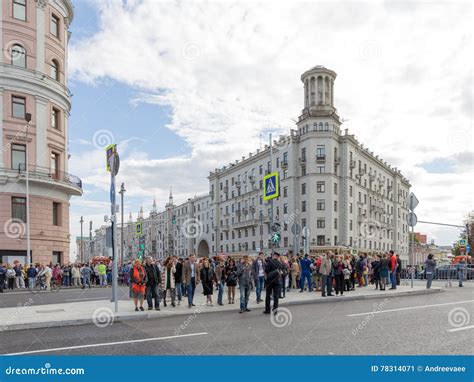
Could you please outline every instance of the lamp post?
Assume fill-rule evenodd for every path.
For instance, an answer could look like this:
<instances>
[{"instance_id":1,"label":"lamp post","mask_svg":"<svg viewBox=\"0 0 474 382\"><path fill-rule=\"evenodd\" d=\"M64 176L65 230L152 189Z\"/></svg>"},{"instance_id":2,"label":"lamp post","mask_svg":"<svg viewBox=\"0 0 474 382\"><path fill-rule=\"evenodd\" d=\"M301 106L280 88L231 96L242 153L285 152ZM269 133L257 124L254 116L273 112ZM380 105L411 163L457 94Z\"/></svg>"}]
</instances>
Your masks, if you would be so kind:
<instances>
[{"instance_id":1,"label":"lamp post","mask_svg":"<svg viewBox=\"0 0 474 382\"><path fill-rule=\"evenodd\" d=\"M29 212L30 208L29 185L29 172L28 149L28 133L29 127L32 117L31 113L25 113L25 118L27 123L26 127L25 136L26 137L25 148L26 153L25 154L26 190L26 208L27 242L27 254L26 258L29 264L32 264L31 244L30 237L30 216Z\"/></svg>"},{"instance_id":2,"label":"lamp post","mask_svg":"<svg viewBox=\"0 0 474 382\"><path fill-rule=\"evenodd\" d=\"M121 186L119 193L121 196L121 248L120 263L123 264L124 258L124 242L125 244L124 235L124 194L126 191L125 186L124 188L124 183L122 183Z\"/></svg>"},{"instance_id":3,"label":"lamp post","mask_svg":"<svg viewBox=\"0 0 474 382\"><path fill-rule=\"evenodd\" d=\"M83 226L84 220L82 215L80 219L81 231L81 239L80 243L81 243L80 247L80 251L81 261L82 262L84 261L83 244Z\"/></svg>"}]
</instances>

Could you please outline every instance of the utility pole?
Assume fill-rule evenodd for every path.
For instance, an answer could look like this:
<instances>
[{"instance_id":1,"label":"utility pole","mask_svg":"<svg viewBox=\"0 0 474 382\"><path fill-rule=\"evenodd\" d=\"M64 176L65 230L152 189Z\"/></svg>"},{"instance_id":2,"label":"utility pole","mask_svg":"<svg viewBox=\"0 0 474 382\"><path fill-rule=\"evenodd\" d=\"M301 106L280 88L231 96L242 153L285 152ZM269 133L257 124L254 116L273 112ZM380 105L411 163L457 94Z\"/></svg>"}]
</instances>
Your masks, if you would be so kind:
<instances>
[{"instance_id":1,"label":"utility pole","mask_svg":"<svg viewBox=\"0 0 474 382\"><path fill-rule=\"evenodd\" d=\"M270 164L269 173L272 173L273 165L273 154L272 137L272 133L270 133L269 136L270 159ZM273 232L273 199L270 199L270 211L269 221L270 231ZM273 254L273 249L274 245L273 244L273 240L270 240L270 244L271 254Z\"/></svg>"},{"instance_id":2,"label":"utility pole","mask_svg":"<svg viewBox=\"0 0 474 382\"><path fill-rule=\"evenodd\" d=\"M125 242L124 237L124 195L126 191L125 186L124 188L124 183L122 183L121 186L119 193L121 196L121 249L120 262L123 266L124 256L124 246Z\"/></svg>"},{"instance_id":3,"label":"utility pole","mask_svg":"<svg viewBox=\"0 0 474 382\"><path fill-rule=\"evenodd\" d=\"M84 221L83 216L81 216L80 221L81 232L80 247L80 252L81 262L85 261L84 260L83 242L83 225Z\"/></svg>"}]
</instances>

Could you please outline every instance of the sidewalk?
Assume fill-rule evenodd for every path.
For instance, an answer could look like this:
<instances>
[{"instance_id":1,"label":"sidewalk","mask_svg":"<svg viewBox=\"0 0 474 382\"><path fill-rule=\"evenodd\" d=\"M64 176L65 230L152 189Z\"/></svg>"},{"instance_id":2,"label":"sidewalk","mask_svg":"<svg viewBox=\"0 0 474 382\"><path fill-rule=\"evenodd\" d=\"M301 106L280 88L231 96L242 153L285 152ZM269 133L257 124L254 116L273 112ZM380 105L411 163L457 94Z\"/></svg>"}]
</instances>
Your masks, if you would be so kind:
<instances>
[{"instance_id":1,"label":"sidewalk","mask_svg":"<svg viewBox=\"0 0 474 382\"><path fill-rule=\"evenodd\" d=\"M161 311L153 311L135 312L132 300L120 300L118 304L118 313L114 313L114 304L108 300L100 300L44 305L32 305L27 302L21 306L13 308L0 308L0 331L7 331L38 328L57 327L75 325L94 324L99 327L105 327L114 322L138 319L177 316L183 315L188 316L197 314L224 311L239 311L239 293L237 289L235 304L228 305L224 297L224 306L216 305L217 293L213 295L214 306L205 306L205 297L200 293L196 293L194 301L196 306L191 309L187 308L187 302L185 298L180 305L173 308L168 302L168 307L161 306ZM371 286L364 288L358 288L354 291L346 292L343 296L322 298L319 292L306 292L300 293L296 291L288 292L285 298L280 300L280 306L322 303L347 300L349 301L367 299L399 297L403 296L436 293L443 291L443 288L437 287L428 290L423 286L416 286L412 289L408 286L399 286L397 290L377 291ZM249 308L263 311L264 307L263 302L257 305L255 301L255 292L251 292ZM147 310L146 301L144 306Z\"/></svg>"}]
</instances>

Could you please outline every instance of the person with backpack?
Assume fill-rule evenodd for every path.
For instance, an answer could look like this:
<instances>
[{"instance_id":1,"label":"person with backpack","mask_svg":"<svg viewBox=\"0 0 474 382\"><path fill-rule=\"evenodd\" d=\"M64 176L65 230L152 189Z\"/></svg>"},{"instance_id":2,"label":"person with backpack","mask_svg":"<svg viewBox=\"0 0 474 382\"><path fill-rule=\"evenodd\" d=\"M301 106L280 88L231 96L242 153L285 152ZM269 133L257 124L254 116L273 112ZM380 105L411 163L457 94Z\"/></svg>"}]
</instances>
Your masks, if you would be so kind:
<instances>
[{"instance_id":1,"label":"person with backpack","mask_svg":"<svg viewBox=\"0 0 474 382\"><path fill-rule=\"evenodd\" d=\"M15 271L15 285L16 289L23 289L25 288L25 284L24 279L22 265L19 263L18 263L14 266L13 270Z\"/></svg>"},{"instance_id":2,"label":"person with backpack","mask_svg":"<svg viewBox=\"0 0 474 382\"><path fill-rule=\"evenodd\" d=\"M265 307L264 314L269 314L273 311L275 315L277 314L280 291L281 284L281 280L282 264L279 259L280 254L274 251L271 258L267 258L265 266L266 280L266 290ZM271 311L271 297L273 297L273 308Z\"/></svg>"}]
</instances>

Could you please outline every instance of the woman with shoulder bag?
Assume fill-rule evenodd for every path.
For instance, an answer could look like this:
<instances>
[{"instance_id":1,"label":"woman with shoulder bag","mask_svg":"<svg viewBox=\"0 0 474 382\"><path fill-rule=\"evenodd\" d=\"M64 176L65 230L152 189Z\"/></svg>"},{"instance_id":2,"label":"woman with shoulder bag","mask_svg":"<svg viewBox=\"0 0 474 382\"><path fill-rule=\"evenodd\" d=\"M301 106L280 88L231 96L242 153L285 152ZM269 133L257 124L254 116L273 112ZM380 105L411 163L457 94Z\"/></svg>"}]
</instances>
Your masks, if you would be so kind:
<instances>
[{"instance_id":1,"label":"woman with shoulder bag","mask_svg":"<svg viewBox=\"0 0 474 382\"><path fill-rule=\"evenodd\" d=\"M226 285L228 288L228 301L229 305L234 303L235 295L235 290L237 283L237 268L234 259L230 258L228 262L228 265L225 267Z\"/></svg>"}]
</instances>

